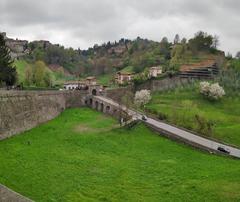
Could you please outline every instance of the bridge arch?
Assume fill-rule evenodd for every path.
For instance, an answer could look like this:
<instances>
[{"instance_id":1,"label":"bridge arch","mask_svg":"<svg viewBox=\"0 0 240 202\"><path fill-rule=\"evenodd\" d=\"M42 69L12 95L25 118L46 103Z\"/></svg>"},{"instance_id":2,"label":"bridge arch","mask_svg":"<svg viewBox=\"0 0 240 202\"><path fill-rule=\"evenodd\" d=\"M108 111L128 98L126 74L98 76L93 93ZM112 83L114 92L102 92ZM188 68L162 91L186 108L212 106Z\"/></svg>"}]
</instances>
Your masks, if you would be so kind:
<instances>
[{"instance_id":1,"label":"bridge arch","mask_svg":"<svg viewBox=\"0 0 240 202\"><path fill-rule=\"evenodd\" d=\"M97 94L97 90L95 89L92 90L92 95L96 96Z\"/></svg>"},{"instance_id":2,"label":"bridge arch","mask_svg":"<svg viewBox=\"0 0 240 202\"><path fill-rule=\"evenodd\" d=\"M100 105L100 111L103 112L104 112L104 104L102 102Z\"/></svg>"},{"instance_id":3,"label":"bridge arch","mask_svg":"<svg viewBox=\"0 0 240 202\"><path fill-rule=\"evenodd\" d=\"M89 101L90 106L92 106L93 102L93 99L91 97Z\"/></svg>"},{"instance_id":4,"label":"bridge arch","mask_svg":"<svg viewBox=\"0 0 240 202\"><path fill-rule=\"evenodd\" d=\"M109 113L111 108L109 107L111 106L106 106L106 112Z\"/></svg>"},{"instance_id":5,"label":"bridge arch","mask_svg":"<svg viewBox=\"0 0 240 202\"><path fill-rule=\"evenodd\" d=\"M99 102L97 101L95 101L95 109L98 110L99 104Z\"/></svg>"}]
</instances>

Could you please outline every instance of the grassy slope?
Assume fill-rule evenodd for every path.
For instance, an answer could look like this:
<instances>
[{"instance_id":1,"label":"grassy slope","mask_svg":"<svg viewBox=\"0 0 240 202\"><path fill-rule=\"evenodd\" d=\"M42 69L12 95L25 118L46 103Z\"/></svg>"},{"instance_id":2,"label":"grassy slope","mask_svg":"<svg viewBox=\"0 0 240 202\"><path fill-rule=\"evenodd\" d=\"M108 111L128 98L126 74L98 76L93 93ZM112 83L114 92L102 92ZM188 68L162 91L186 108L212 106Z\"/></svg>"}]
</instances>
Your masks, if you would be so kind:
<instances>
[{"instance_id":1,"label":"grassy slope","mask_svg":"<svg viewBox=\"0 0 240 202\"><path fill-rule=\"evenodd\" d=\"M70 80L75 80L76 78L74 76L64 75L58 72L53 71L49 68L47 66L47 69L46 69L50 74L54 84L62 85L65 81ZM23 82L24 84L25 76L25 71L28 65L31 65L24 60L16 60L14 63L14 64L16 67L17 72L18 76L19 83ZM106 80L105 82L107 82Z\"/></svg>"},{"instance_id":2,"label":"grassy slope","mask_svg":"<svg viewBox=\"0 0 240 202\"><path fill-rule=\"evenodd\" d=\"M110 85L111 84L111 80L113 80L114 75L112 74L105 74L103 75L102 75L97 78L98 82L102 85Z\"/></svg>"},{"instance_id":3,"label":"grassy slope","mask_svg":"<svg viewBox=\"0 0 240 202\"><path fill-rule=\"evenodd\" d=\"M232 98L227 96L218 102L211 102L205 99L199 94L197 89L192 87L188 89L177 90L166 93L155 93L152 100L150 104L146 107L163 113L167 115L168 121L178 125L184 127L195 130L197 131L195 117L196 113L207 120L212 121L215 125L213 131L213 137L219 139L228 143L234 144L240 146L240 97L236 97Z\"/></svg>"},{"instance_id":4,"label":"grassy slope","mask_svg":"<svg viewBox=\"0 0 240 202\"><path fill-rule=\"evenodd\" d=\"M117 121L88 109L74 109L65 111L60 117L19 136L0 142L0 182L37 201L152 201L235 201L240 200L240 161L211 155L187 147L158 136L142 125L131 130L121 129L111 129Z\"/></svg>"},{"instance_id":5,"label":"grassy slope","mask_svg":"<svg viewBox=\"0 0 240 202\"><path fill-rule=\"evenodd\" d=\"M17 72L18 76L18 79L20 83L23 82L24 82L25 74L25 70L28 65L29 64L25 61L23 60L16 60L14 63L14 64L16 67Z\"/></svg>"}]
</instances>

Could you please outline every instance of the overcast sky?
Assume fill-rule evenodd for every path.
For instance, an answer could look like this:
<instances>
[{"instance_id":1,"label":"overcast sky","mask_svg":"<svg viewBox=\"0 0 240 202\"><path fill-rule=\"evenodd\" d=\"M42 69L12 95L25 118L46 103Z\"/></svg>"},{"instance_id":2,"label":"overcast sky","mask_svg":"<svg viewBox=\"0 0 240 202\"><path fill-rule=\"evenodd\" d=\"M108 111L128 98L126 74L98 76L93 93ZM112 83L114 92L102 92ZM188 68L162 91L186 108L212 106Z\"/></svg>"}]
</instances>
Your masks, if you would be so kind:
<instances>
[{"instance_id":1,"label":"overcast sky","mask_svg":"<svg viewBox=\"0 0 240 202\"><path fill-rule=\"evenodd\" d=\"M182 37L192 37L196 31L202 30L220 37L221 49L234 54L240 49L240 0L203 0L199 1L191 0L45 0L40 1L32 0L0 0L0 31L6 31L10 37L31 40L44 39L49 40L53 43L60 43L67 47L71 47L84 49L103 42L118 40L122 38L134 39L138 36L154 40L160 41L162 37L167 36L171 42L177 32Z\"/></svg>"}]
</instances>

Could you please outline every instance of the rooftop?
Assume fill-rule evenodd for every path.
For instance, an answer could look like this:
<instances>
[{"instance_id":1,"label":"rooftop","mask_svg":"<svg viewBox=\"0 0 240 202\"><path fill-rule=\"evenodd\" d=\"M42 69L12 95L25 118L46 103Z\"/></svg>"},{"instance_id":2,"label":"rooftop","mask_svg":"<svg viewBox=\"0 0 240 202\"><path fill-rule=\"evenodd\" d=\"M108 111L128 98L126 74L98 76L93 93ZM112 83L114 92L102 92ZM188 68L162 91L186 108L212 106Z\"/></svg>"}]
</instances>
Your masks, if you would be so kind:
<instances>
[{"instance_id":1,"label":"rooftop","mask_svg":"<svg viewBox=\"0 0 240 202\"><path fill-rule=\"evenodd\" d=\"M216 62L214 59L207 59L209 60L205 60L198 63L189 64L183 65L180 67L180 71L188 71L194 69L204 68L213 67Z\"/></svg>"}]
</instances>

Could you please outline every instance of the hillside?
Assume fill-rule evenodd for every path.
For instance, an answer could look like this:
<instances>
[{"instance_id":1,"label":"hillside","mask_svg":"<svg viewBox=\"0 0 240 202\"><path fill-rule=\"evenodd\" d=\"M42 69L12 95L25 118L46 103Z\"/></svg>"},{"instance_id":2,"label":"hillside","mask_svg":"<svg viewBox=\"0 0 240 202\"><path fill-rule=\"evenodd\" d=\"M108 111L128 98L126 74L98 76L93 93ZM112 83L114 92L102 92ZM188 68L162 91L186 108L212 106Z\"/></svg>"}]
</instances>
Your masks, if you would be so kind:
<instances>
[{"instance_id":1,"label":"hillside","mask_svg":"<svg viewBox=\"0 0 240 202\"><path fill-rule=\"evenodd\" d=\"M10 39L6 37L7 43L17 59L25 60L29 63L33 63L37 61L43 61L55 75L60 82L73 77L85 77L91 75L96 76L102 83L107 84L111 81L115 73L122 70L126 71L130 71L134 73L142 73L146 68L159 65L163 67L164 72L178 72L183 65L190 67L195 65L195 63L201 64L209 60L217 61L217 62L220 67L223 63L224 53L217 49L216 39L212 36L203 32L197 32L194 37L188 40L184 38L180 41L180 37L172 43L165 37L159 42L146 39L138 38L134 40L130 40L122 38L118 41L104 43L100 45L96 45L86 50L66 48L58 44L52 44L48 41L43 40L30 42ZM24 62L17 62L20 80L22 80L23 75L22 71ZM63 78L59 77L59 72L63 74ZM25 54L18 55L18 51Z\"/></svg>"},{"instance_id":2,"label":"hillside","mask_svg":"<svg viewBox=\"0 0 240 202\"><path fill-rule=\"evenodd\" d=\"M63 67L57 65L53 66L54 65L48 65L50 66L45 66L45 70L49 75L52 80L52 86L61 85L62 85L62 83L68 80L71 80L76 79L74 75L69 74ZM23 83L25 86L26 84L26 72L29 67L32 67L33 69L34 63L28 62L26 60L22 59L19 60L15 60L14 62L14 66L16 67L18 78L18 83Z\"/></svg>"}]
</instances>

